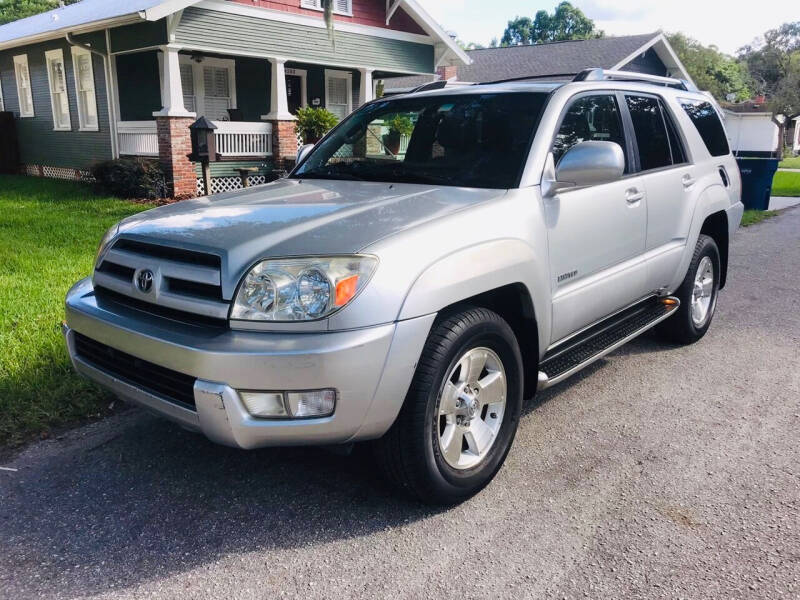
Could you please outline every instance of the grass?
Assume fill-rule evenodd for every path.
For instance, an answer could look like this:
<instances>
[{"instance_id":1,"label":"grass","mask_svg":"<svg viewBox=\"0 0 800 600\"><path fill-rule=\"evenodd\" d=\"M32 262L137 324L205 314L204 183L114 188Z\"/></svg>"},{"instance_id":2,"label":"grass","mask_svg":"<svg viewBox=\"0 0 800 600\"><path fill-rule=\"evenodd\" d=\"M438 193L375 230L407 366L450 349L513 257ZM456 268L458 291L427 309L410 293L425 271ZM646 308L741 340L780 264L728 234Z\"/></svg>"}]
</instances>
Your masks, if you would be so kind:
<instances>
[{"instance_id":1,"label":"grass","mask_svg":"<svg viewBox=\"0 0 800 600\"><path fill-rule=\"evenodd\" d=\"M800 156L795 157L791 157L783 159L779 164L779 168L791 168L800 169Z\"/></svg>"},{"instance_id":2,"label":"grass","mask_svg":"<svg viewBox=\"0 0 800 600\"><path fill-rule=\"evenodd\" d=\"M73 283L90 273L97 244L105 230L119 220L149 206L96 195L84 184L17 176L0 176L0 330L0 444L14 443L66 424L107 412L109 396L73 373L59 328L64 315L63 303L66 292Z\"/></svg>"},{"instance_id":3,"label":"grass","mask_svg":"<svg viewBox=\"0 0 800 600\"><path fill-rule=\"evenodd\" d=\"M774 177L772 191L772 196L786 196L795 197L800 196L800 173L794 172L777 172Z\"/></svg>"},{"instance_id":4,"label":"grass","mask_svg":"<svg viewBox=\"0 0 800 600\"><path fill-rule=\"evenodd\" d=\"M747 227L763 221L777 215L779 211L774 211L766 210L768 211L756 210L746 210L743 214L741 225L743 227Z\"/></svg>"}]
</instances>

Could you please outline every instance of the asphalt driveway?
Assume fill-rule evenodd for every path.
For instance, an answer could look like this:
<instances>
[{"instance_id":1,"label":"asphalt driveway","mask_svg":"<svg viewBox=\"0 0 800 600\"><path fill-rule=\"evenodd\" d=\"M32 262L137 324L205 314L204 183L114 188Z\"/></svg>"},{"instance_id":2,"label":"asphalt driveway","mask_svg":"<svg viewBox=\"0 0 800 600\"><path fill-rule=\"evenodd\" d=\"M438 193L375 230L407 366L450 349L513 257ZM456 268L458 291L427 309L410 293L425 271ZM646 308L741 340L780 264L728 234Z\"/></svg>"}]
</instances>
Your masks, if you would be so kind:
<instances>
[{"instance_id":1,"label":"asphalt driveway","mask_svg":"<svg viewBox=\"0 0 800 600\"><path fill-rule=\"evenodd\" d=\"M98 597L131 598L376 598L584 598L658 597L669 598L798 598L800 589L800 207L740 232L732 245L730 276L709 335L695 346L677 349L645 336L581 374L528 402L514 448L496 481L476 498L452 510L433 510L395 498L362 456L343 457L315 449L268 450L248 453L217 447L172 425L134 410L31 447L1 465L18 471L0 470L0 595L1 599Z\"/></svg>"}]
</instances>

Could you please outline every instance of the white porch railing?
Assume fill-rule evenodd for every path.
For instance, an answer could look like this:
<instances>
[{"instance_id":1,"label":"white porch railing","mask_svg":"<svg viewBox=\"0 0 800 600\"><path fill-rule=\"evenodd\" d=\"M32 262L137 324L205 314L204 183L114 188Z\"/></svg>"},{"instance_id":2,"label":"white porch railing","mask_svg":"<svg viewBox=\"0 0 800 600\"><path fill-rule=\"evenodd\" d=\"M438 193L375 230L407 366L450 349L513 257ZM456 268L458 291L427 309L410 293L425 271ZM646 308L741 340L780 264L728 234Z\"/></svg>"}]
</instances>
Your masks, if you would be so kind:
<instances>
[{"instance_id":1,"label":"white porch railing","mask_svg":"<svg viewBox=\"0 0 800 600\"><path fill-rule=\"evenodd\" d=\"M159 156L157 129L155 121L125 121L117 123L119 150L120 155L145 156Z\"/></svg>"},{"instance_id":2,"label":"white porch railing","mask_svg":"<svg viewBox=\"0 0 800 600\"><path fill-rule=\"evenodd\" d=\"M217 128L215 132L217 154L224 156L243 156L260 157L272 155L272 123L246 122L212 121Z\"/></svg>"}]
</instances>

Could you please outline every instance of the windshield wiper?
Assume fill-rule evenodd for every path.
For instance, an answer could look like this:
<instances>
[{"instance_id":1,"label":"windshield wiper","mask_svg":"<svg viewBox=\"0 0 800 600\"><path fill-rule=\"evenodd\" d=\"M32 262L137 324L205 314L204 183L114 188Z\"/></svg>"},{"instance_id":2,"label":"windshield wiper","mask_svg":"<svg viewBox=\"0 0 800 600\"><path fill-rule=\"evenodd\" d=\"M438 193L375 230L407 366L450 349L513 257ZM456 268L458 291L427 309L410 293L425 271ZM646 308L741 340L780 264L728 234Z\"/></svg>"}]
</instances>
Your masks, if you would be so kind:
<instances>
[{"instance_id":1,"label":"windshield wiper","mask_svg":"<svg viewBox=\"0 0 800 600\"><path fill-rule=\"evenodd\" d=\"M300 179L330 180L362 181L366 180L362 177L347 173L319 173L308 172L296 175Z\"/></svg>"}]
</instances>

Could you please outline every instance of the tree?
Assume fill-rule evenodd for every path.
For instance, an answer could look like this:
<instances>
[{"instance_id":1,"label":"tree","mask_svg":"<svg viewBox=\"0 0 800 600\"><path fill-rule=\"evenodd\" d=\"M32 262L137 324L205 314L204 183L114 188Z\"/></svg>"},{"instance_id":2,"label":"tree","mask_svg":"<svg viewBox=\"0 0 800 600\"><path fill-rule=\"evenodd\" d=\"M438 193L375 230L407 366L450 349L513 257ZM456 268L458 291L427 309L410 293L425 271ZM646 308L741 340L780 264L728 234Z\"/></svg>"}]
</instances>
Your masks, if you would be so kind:
<instances>
[{"instance_id":1,"label":"tree","mask_svg":"<svg viewBox=\"0 0 800 600\"><path fill-rule=\"evenodd\" d=\"M738 101L745 100L751 97L750 77L745 63L722 53L714 46L704 46L697 41L681 33L669 34L668 40L692 78L700 89L710 91L718 100L727 100L730 94Z\"/></svg>"},{"instance_id":2,"label":"tree","mask_svg":"<svg viewBox=\"0 0 800 600\"><path fill-rule=\"evenodd\" d=\"M604 33L596 29L594 22L579 9L567 1L563 1L555 9L554 13L550 14L544 10L538 11L533 19L526 17L517 17L509 22L501 41L502 46L524 45L567 40L578 40L602 37Z\"/></svg>"},{"instance_id":3,"label":"tree","mask_svg":"<svg viewBox=\"0 0 800 600\"><path fill-rule=\"evenodd\" d=\"M0 24L3 24L57 8L62 3L57 0L0 0ZM80 0L64 0L63 4L72 4Z\"/></svg>"},{"instance_id":4,"label":"tree","mask_svg":"<svg viewBox=\"0 0 800 600\"><path fill-rule=\"evenodd\" d=\"M775 112L788 115L800 113L800 60L800 21L783 24L778 28L765 32L763 39L756 40L753 44L745 46L739 50L740 59L745 61L757 92L766 96L770 106Z\"/></svg>"}]
</instances>

